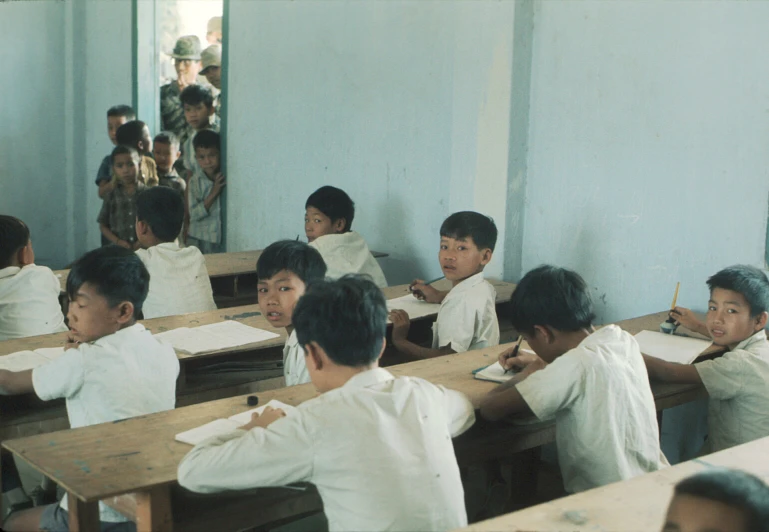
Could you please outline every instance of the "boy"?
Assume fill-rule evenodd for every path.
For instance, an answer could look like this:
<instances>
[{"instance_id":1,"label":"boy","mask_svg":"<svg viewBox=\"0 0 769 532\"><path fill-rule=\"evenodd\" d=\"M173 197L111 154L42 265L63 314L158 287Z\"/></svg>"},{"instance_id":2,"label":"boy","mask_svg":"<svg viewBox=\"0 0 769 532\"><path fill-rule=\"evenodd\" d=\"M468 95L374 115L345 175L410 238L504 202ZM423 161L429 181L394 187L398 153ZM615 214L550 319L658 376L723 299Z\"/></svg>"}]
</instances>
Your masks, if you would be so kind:
<instances>
[{"instance_id":1,"label":"boy","mask_svg":"<svg viewBox=\"0 0 769 532\"><path fill-rule=\"evenodd\" d=\"M193 141L198 132L205 130L217 130L211 122L214 114L214 99L211 90L200 85L191 85L183 90L180 96L184 111L184 116L188 126L181 138L182 164L186 173L185 179L188 179L195 169L196 156Z\"/></svg>"},{"instance_id":2,"label":"boy","mask_svg":"<svg viewBox=\"0 0 769 532\"><path fill-rule=\"evenodd\" d=\"M355 213L353 200L342 190L331 186L324 186L315 191L307 200L305 207L305 232L309 243L319 251L328 268L327 277L334 279L350 273L369 275L380 288L387 287L387 282L381 268L371 253L365 241L359 233L350 230Z\"/></svg>"},{"instance_id":3,"label":"boy","mask_svg":"<svg viewBox=\"0 0 769 532\"><path fill-rule=\"evenodd\" d=\"M284 372L286 387L310 382L310 376L305 363L304 353L298 342L296 332L292 323L292 314L298 300L305 292L309 284L325 279L326 266L317 250L302 242L289 240L274 242L262 252L256 264L256 271L258 279L258 301L263 315L275 327L285 327L289 335L283 351Z\"/></svg>"},{"instance_id":4,"label":"boy","mask_svg":"<svg viewBox=\"0 0 769 532\"><path fill-rule=\"evenodd\" d=\"M510 302L512 324L536 354L518 353L516 347L500 355L500 362L505 368L524 367L520 373L488 394L481 404L481 414L484 418L495 421L514 414L533 413L539 420L555 419L558 459L566 491L575 493L657 470L669 464L660 450L655 404L639 347L633 336L613 324L596 331L592 328L593 309L587 286L576 272L550 266L541 266L527 273L516 287Z\"/></svg>"},{"instance_id":5,"label":"boy","mask_svg":"<svg viewBox=\"0 0 769 532\"><path fill-rule=\"evenodd\" d=\"M0 340L4 340L67 331L59 302L60 282L48 267L34 265L35 257L28 227L20 219L7 215L0 215Z\"/></svg>"},{"instance_id":6,"label":"boy","mask_svg":"<svg viewBox=\"0 0 769 532\"><path fill-rule=\"evenodd\" d=\"M113 245L88 252L73 265L67 281L67 291L70 301L68 316L71 331L63 356L33 370L18 372L0 371L0 393L5 395L35 393L42 401L65 397L70 426L75 428L173 409L175 405L175 384L179 369L178 360L172 348L159 342L140 324L136 323L136 316L141 310L149 286L149 275L141 260L132 252ZM51 530L68 530L68 506L66 497L61 503L13 513L2 526L5 531ZM100 516L102 530L135 530L135 526L119 513L100 502Z\"/></svg>"},{"instance_id":7,"label":"boy","mask_svg":"<svg viewBox=\"0 0 769 532\"><path fill-rule=\"evenodd\" d=\"M152 151L152 138L148 127L144 122L137 120L133 120L121 126L117 131L116 138L119 145L128 146L135 149L141 157L140 166L139 181L149 186L156 186L158 183L158 173L156 164L150 155Z\"/></svg>"},{"instance_id":8,"label":"boy","mask_svg":"<svg viewBox=\"0 0 769 532\"><path fill-rule=\"evenodd\" d=\"M189 211L190 220L187 235L186 244L198 247L203 254L218 253L224 251L221 242L221 206L220 195L226 183L225 178L220 171L220 135L212 130L204 130L195 135L194 147L197 164L189 183L188 193Z\"/></svg>"},{"instance_id":9,"label":"boy","mask_svg":"<svg viewBox=\"0 0 769 532\"><path fill-rule=\"evenodd\" d=\"M383 294L372 282L359 276L345 276L339 280L314 282L297 304L292 318L312 382L321 395L298 406L297 411L287 416L280 410L267 410L236 431L202 441L180 463L178 475L179 484L198 493L266 486L279 486L301 481L314 483L321 495L330 530L451 530L466 525L463 490L451 439L471 426L474 420L473 406L465 396L417 378L395 377L377 364L385 346L387 310Z\"/></svg>"},{"instance_id":10,"label":"boy","mask_svg":"<svg viewBox=\"0 0 769 532\"><path fill-rule=\"evenodd\" d=\"M714 468L696 474L683 480L676 485L673 497L668 508L662 532L764 532L769 522L769 487L757 477L742 471Z\"/></svg>"},{"instance_id":11,"label":"boy","mask_svg":"<svg viewBox=\"0 0 769 532\"><path fill-rule=\"evenodd\" d=\"M723 269L707 280L710 293L706 323L707 332L715 344L729 350L722 357L689 365L671 363L648 356L643 356L650 378L666 382L703 384L709 395L708 420L709 433L704 452L715 452L769 435L769 344L764 330L769 310L769 281L761 270L751 266L737 265Z\"/></svg>"},{"instance_id":12,"label":"boy","mask_svg":"<svg viewBox=\"0 0 769 532\"><path fill-rule=\"evenodd\" d=\"M131 147L120 145L112 151L113 171L118 182L117 186L105 196L103 205L98 217L98 221L102 235L111 243L132 250L138 249L139 245L136 234L135 225L136 217L135 210L137 194L146 188L144 184L137 180L140 158L138 153Z\"/></svg>"},{"instance_id":13,"label":"boy","mask_svg":"<svg viewBox=\"0 0 769 532\"><path fill-rule=\"evenodd\" d=\"M143 249L138 249L136 253L145 265L150 275L150 287L144 306L144 319L196 312L216 310L211 283L203 255L196 247L180 248L176 239L181 231L184 215L184 202L179 192L166 187L155 187L146 190L138 196L136 204L136 229L138 241Z\"/></svg>"},{"instance_id":14,"label":"boy","mask_svg":"<svg viewBox=\"0 0 769 532\"><path fill-rule=\"evenodd\" d=\"M181 156L179 140L173 132L162 132L154 137L153 148L153 156L157 167L158 177L158 183L160 186L169 187L184 193L186 188L186 182L180 178L174 166L176 160Z\"/></svg>"},{"instance_id":15,"label":"boy","mask_svg":"<svg viewBox=\"0 0 769 532\"><path fill-rule=\"evenodd\" d=\"M392 338L394 346L400 351L412 357L427 358L498 345L499 341L499 328L496 312L496 291L483 277L483 270L492 258L497 236L496 226L490 217L471 211L463 211L451 215L443 223L440 229L440 248L438 257L444 275L452 284L452 289L445 295L419 281L412 283L413 292L432 302L441 303L436 321L433 326L433 348L420 347L406 339L410 324L408 313L402 310L394 310L389 314L393 325Z\"/></svg>"},{"instance_id":16,"label":"boy","mask_svg":"<svg viewBox=\"0 0 769 532\"><path fill-rule=\"evenodd\" d=\"M113 146L117 146L116 134L119 127L129 121L135 120L136 116L132 107L125 105L119 105L110 108L107 112L108 134ZM103 199L105 195L113 189L115 185L112 178L112 165L111 154L104 157L97 173L96 184L99 188L99 197Z\"/></svg>"}]
</instances>

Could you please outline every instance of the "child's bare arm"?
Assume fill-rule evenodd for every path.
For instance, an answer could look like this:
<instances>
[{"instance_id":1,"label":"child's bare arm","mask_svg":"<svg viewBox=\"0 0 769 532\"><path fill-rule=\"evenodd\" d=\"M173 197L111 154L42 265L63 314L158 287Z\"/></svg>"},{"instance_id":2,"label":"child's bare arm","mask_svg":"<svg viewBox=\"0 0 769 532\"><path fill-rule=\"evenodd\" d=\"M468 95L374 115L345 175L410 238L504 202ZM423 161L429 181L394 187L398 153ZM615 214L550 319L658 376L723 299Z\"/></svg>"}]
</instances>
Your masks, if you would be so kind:
<instances>
[{"instance_id":1,"label":"child's bare arm","mask_svg":"<svg viewBox=\"0 0 769 532\"><path fill-rule=\"evenodd\" d=\"M115 188L115 183L111 180L101 180L98 185L98 194L101 199L104 199L105 196Z\"/></svg>"},{"instance_id":2,"label":"child's bare arm","mask_svg":"<svg viewBox=\"0 0 769 532\"><path fill-rule=\"evenodd\" d=\"M216 177L214 181L214 185L211 191L204 201L204 205L207 211L210 211L211 207L218 196L220 195L223 188L226 184L224 175L220 173Z\"/></svg>"},{"instance_id":3,"label":"child's bare arm","mask_svg":"<svg viewBox=\"0 0 769 532\"><path fill-rule=\"evenodd\" d=\"M447 346L437 349L422 347L408 340L407 336L410 326L410 319L407 313L402 310L392 310L389 315L393 325L392 334L392 340L395 347L399 351L412 357L422 359L431 358L443 355L455 353L451 346Z\"/></svg>"},{"instance_id":4,"label":"child's bare arm","mask_svg":"<svg viewBox=\"0 0 769 532\"><path fill-rule=\"evenodd\" d=\"M119 238L109 227L104 224L99 224L101 232L107 240L114 244L118 245L127 249L133 249L130 243Z\"/></svg>"},{"instance_id":5,"label":"child's bare arm","mask_svg":"<svg viewBox=\"0 0 769 532\"><path fill-rule=\"evenodd\" d=\"M677 364L658 359L644 354L643 357L650 379L664 382L688 384L701 384L702 380L697 370L694 365Z\"/></svg>"},{"instance_id":6,"label":"child's bare arm","mask_svg":"<svg viewBox=\"0 0 769 532\"><path fill-rule=\"evenodd\" d=\"M0 395L15 395L33 392L34 390L32 378L32 370L28 370L19 372L13 372L6 370L0 370Z\"/></svg>"}]
</instances>

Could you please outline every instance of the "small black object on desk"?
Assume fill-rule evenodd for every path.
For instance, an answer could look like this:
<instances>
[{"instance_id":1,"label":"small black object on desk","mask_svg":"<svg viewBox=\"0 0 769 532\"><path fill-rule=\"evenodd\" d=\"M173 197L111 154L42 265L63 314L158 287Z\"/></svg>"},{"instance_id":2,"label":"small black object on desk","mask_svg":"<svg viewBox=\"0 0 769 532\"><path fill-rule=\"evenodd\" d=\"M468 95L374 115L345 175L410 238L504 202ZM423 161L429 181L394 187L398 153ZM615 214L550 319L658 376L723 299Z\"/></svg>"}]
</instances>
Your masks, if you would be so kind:
<instances>
[{"instance_id":1,"label":"small black object on desk","mask_svg":"<svg viewBox=\"0 0 769 532\"><path fill-rule=\"evenodd\" d=\"M259 400L257 396L253 395L247 397L247 402L248 406L256 406L259 404Z\"/></svg>"}]
</instances>

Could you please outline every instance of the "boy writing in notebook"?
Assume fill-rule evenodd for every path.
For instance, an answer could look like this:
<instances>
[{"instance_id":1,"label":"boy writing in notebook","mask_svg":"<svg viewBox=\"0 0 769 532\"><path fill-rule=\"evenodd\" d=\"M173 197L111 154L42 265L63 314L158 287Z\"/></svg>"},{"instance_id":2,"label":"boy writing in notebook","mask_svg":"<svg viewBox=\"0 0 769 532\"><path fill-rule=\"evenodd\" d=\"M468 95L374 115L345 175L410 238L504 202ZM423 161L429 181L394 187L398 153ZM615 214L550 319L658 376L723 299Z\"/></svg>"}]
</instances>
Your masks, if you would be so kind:
<instances>
[{"instance_id":1,"label":"boy writing in notebook","mask_svg":"<svg viewBox=\"0 0 769 532\"><path fill-rule=\"evenodd\" d=\"M320 252L328 268L327 277L334 279L350 273L368 275L380 288L388 286L381 268L375 259L362 236L351 229L355 211L353 202L343 190L330 186L324 186L315 191L306 201L305 209L305 232L309 243Z\"/></svg>"},{"instance_id":2,"label":"boy writing in notebook","mask_svg":"<svg viewBox=\"0 0 769 532\"><path fill-rule=\"evenodd\" d=\"M112 151L113 171L118 185L105 196L98 218L101 234L111 243L132 250L138 249L139 245L135 229L136 213L136 201L138 194L146 188L143 182L138 181L140 157L136 150L124 145L119 145Z\"/></svg>"},{"instance_id":3,"label":"boy writing in notebook","mask_svg":"<svg viewBox=\"0 0 769 532\"><path fill-rule=\"evenodd\" d=\"M125 105L118 105L110 108L107 112L108 135L114 147L118 145L116 136L118 128L124 124L136 118L135 112L132 107ZM113 180L111 154L107 154L103 159L98 170L96 180L96 184L99 188L99 197L102 198L115 187L115 183Z\"/></svg>"},{"instance_id":4,"label":"boy writing in notebook","mask_svg":"<svg viewBox=\"0 0 769 532\"><path fill-rule=\"evenodd\" d=\"M138 120L134 120L120 126L116 134L116 138L119 145L129 146L137 151L140 155L139 176L139 181L148 186L156 186L158 183L158 173L156 163L151 157L152 147L152 138L148 126L143 122Z\"/></svg>"},{"instance_id":5,"label":"boy writing in notebook","mask_svg":"<svg viewBox=\"0 0 769 532\"><path fill-rule=\"evenodd\" d=\"M493 422L511 415L532 413L541 420L555 419L558 459L566 491L571 494L657 470L669 464L660 450L655 404L639 347L633 336L613 324L594 331L592 324L594 315L587 285L576 272L550 266L542 266L527 273L516 287L510 302L512 324L536 354L520 353L515 347L499 356L504 368L524 368L514 378L490 392L481 404L481 416Z\"/></svg>"},{"instance_id":6,"label":"boy writing in notebook","mask_svg":"<svg viewBox=\"0 0 769 532\"><path fill-rule=\"evenodd\" d=\"M67 292L70 299L68 317L71 330L64 354L44 365L31 370L19 372L0 371L0 393L5 395L35 393L42 401L65 398L70 426L75 428L173 409L175 405L175 386L179 368L178 360L172 348L157 341L143 325L136 323L136 316L141 310L149 285L149 274L139 258L131 251L115 246L108 246L87 253L74 263L67 280ZM2 525L4 531L55 530L68 530L68 514L67 497L61 503L13 513ZM118 512L100 503L101 530L120 531L135 530L135 525Z\"/></svg>"},{"instance_id":7,"label":"boy writing in notebook","mask_svg":"<svg viewBox=\"0 0 769 532\"><path fill-rule=\"evenodd\" d=\"M59 301L60 281L48 267L34 265L35 257L29 229L20 219L6 215L0 215L0 340L4 340L67 331Z\"/></svg>"},{"instance_id":8,"label":"boy writing in notebook","mask_svg":"<svg viewBox=\"0 0 769 532\"><path fill-rule=\"evenodd\" d=\"M216 310L211 283L202 253L194 246L181 248L176 240L181 230L184 216L184 203L180 192L166 187L153 187L142 192L137 199L136 229L138 241L142 248L136 251L150 274L149 292L143 306L145 319L174 315Z\"/></svg>"},{"instance_id":9,"label":"boy writing in notebook","mask_svg":"<svg viewBox=\"0 0 769 532\"><path fill-rule=\"evenodd\" d=\"M751 266L735 265L720 271L706 281L710 291L705 328L686 322L685 327L705 333L713 339L714 344L729 350L722 357L689 365L671 363L648 356L644 357L650 377L665 382L703 384L709 395L708 420L708 438L703 452L715 452L769 435L769 342L764 331L769 313L769 281L762 271ZM670 316L679 319L672 312Z\"/></svg>"},{"instance_id":10,"label":"boy writing in notebook","mask_svg":"<svg viewBox=\"0 0 769 532\"><path fill-rule=\"evenodd\" d=\"M193 142L197 164L189 183L188 192L189 214L189 224L187 232L186 244L197 247L205 254L224 252L221 243L221 193L226 184L225 178L220 169L220 135L212 130L204 130L196 134Z\"/></svg>"},{"instance_id":11,"label":"boy writing in notebook","mask_svg":"<svg viewBox=\"0 0 769 532\"><path fill-rule=\"evenodd\" d=\"M417 378L395 377L377 364L385 346L387 310L383 294L370 280L356 276L346 276L336 281L322 281L312 284L297 304L292 318L312 382L322 395L298 405L298 410L285 417L282 411L267 409L248 424L231 433L209 438L198 445L179 463L178 482L186 488L202 493L304 482L313 482L321 495L330 530L451 530L467 524L462 485L451 439L471 426L474 420L473 406L465 396Z\"/></svg>"},{"instance_id":12,"label":"boy writing in notebook","mask_svg":"<svg viewBox=\"0 0 769 532\"><path fill-rule=\"evenodd\" d=\"M298 342L296 332L292 323L292 314L298 300L305 292L309 284L323 280L326 273L326 266L318 251L303 242L288 240L274 242L262 252L256 264L256 269L258 280L258 301L263 315L275 327L285 327L289 335L283 350L284 372L286 387L310 382L310 376L305 363L304 351Z\"/></svg>"},{"instance_id":13,"label":"boy writing in notebook","mask_svg":"<svg viewBox=\"0 0 769 532\"><path fill-rule=\"evenodd\" d=\"M153 156L157 166L159 185L172 188L180 191L184 194L186 187L186 183L178 174L174 166L176 160L180 157L181 153L179 149L179 139L171 132L162 132L154 137L153 146Z\"/></svg>"},{"instance_id":14,"label":"boy writing in notebook","mask_svg":"<svg viewBox=\"0 0 769 532\"><path fill-rule=\"evenodd\" d=\"M433 330L432 348L421 347L407 339L410 322L408 314L402 310L391 310L390 317L393 324L392 338L394 346L401 352L416 358L427 358L497 345L499 341L499 328L496 312L496 293L491 284L484 280L483 270L492 258L497 236L496 226L490 217L471 211L454 213L444 221L440 229L440 246L438 258L444 275L452 284L452 289L446 294L441 294L433 288L423 283L418 284L418 294L427 297L428 301L441 303Z\"/></svg>"}]
</instances>

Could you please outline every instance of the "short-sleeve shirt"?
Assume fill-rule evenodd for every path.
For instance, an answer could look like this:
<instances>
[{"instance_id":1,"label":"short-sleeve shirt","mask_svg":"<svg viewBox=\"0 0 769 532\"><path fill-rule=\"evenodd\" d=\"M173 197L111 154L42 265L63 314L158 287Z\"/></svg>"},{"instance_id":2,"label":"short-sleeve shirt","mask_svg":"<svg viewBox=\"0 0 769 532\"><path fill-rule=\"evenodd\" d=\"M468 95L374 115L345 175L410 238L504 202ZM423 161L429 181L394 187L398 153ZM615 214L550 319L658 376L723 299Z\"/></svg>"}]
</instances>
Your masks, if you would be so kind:
<instances>
[{"instance_id":1,"label":"short-sleeve shirt","mask_svg":"<svg viewBox=\"0 0 769 532\"><path fill-rule=\"evenodd\" d=\"M452 288L441 303L436 320L433 326L433 348L437 349L448 346L457 353L499 345L499 327L496 311L496 292L492 285L485 280L482 271L462 281Z\"/></svg>"},{"instance_id":2,"label":"short-sleeve shirt","mask_svg":"<svg viewBox=\"0 0 769 532\"><path fill-rule=\"evenodd\" d=\"M286 386L292 386L311 382L310 376L306 365L304 349L299 345L295 329L289 336L284 347L283 352L284 374Z\"/></svg>"},{"instance_id":3,"label":"short-sleeve shirt","mask_svg":"<svg viewBox=\"0 0 769 532\"><path fill-rule=\"evenodd\" d=\"M125 193L123 186L119 184L110 192L104 197L104 201L98 218L98 222L106 226L120 239L132 243L136 241L137 237L135 228L136 214L136 201L139 193L146 188L144 184L139 182L136 186L134 193L130 195Z\"/></svg>"},{"instance_id":4,"label":"short-sleeve shirt","mask_svg":"<svg viewBox=\"0 0 769 532\"><path fill-rule=\"evenodd\" d=\"M187 125L185 118L183 105L180 99L180 92L178 82L175 80L160 87L160 103L162 130L167 131L172 131L177 137L181 137L184 132Z\"/></svg>"},{"instance_id":5,"label":"short-sleeve shirt","mask_svg":"<svg viewBox=\"0 0 769 532\"><path fill-rule=\"evenodd\" d=\"M180 145L182 154L181 157L182 165L186 171L193 172L197 169L198 165L196 160L193 142L195 137L199 130L194 130L188 125L185 130L185 132L180 139ZM203 129L209 129L218 133L219 131L218 123L210 121L208 127Z\"/></svg>"},{"instance_id":6,"label":"short-sleeve shirt","mask_svg":"<svg viewBox=\"0 0 769 532\"><path fill-rule=\"evenodd\" d=\"M735 349L716 359L701 362L694 365L709 395L709 408L708 417L709 433L706 447L711 453L769 436L769 344L765 331L761 330L737 345Z\"/></svg>"},{"instance_id":7,"label":"short-sleeve shirt","mask_svg":"<svg viewBox=\"0 0 769 532\"><path fill-rule=\"evenodd\" d=\"M31 264L23 267L7 267L0 270L0 340L26 337L67 331L59 300L60 281L48 267Z\"/></svg>"},{"instance_id":8,"label":"short-sleeve shirt","mask_svg":"<svg viewBox=\"0 0 769 532\"><path fill-rule=\"evenodd\" d=\"M609 325L591 334L575 348L558 357L554 361L517 384L517 389L536 417L542 420L555 419L558 456L565 488L571 494L657 470L668 465L659 445L659 436L655 405L644 362L635 338L615 325Z\"/></svg>"},{"instance_id":9,"label":"short-sleeve shirt","mask_svg":"<svg viewBox=\"0 0 769 532\"><path fill-rule=\"evenodd\" d=\"M171 169L169 173L165 175L159 176L159 186L163 186L167 187L172 188L181 192L184 192L186 188L186 182L182 179L179 176L175 169Z\"/></svg>"},{"instance_id":10,"label":"short-sleeve shirt","mask_svg":"<svg viewBox=\"0 0 769 532\"><path fill-rule=\"evenodd\" d=\"M368 275L378 287L383 288L387 286L387 282L384 273L371 252L363 237L354 231L338 234L328 234L319 237L309 244L318 250L327 266L327 278L336 279L347 274L357 274Z\"/></svg>"},{"instance_id":11,"label":"short-sleeve shirt","mask_svg":"<svg viewBox=\"0 0 769 532\"><path fill-rule=\"evenodd\" d=\"M190 179L188 193L190 222L188 231L188 235L202 241L218 244L221 240L221 195L217 196L208 211L205 207L205 199L210 193L215 183L208 178L202 169L198 166Z\"/></svg>"}]
</instances>

